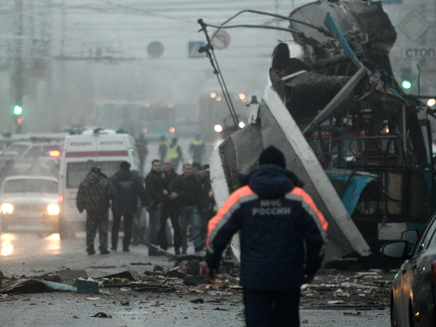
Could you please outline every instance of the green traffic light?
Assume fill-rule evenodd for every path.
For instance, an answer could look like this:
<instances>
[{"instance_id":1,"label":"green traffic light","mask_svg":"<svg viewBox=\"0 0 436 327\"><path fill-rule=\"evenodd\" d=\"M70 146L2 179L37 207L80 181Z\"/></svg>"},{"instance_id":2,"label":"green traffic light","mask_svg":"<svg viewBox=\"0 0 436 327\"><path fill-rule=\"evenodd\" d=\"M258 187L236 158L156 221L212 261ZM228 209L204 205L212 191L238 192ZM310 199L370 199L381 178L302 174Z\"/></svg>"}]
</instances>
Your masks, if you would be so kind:
<instances>
[{"instance_id":1,"label":"green traffic light","mask_svg":"<svg viewBox=\"0 0 436 327\"><path fill-rule=\"evenodd\" d=\"M21 115L23 111L22 107L18 105L14 106L14 107L13 111L15 115Z\"/></svg>"},{"instance_id":2,"label":"green traffic light","mask_svg":"<svg viewBox=\"0 0 436 327\"><path fill-rule=\"evenodd\" d=\"M405 89L410 89L412 85L410 81L404 80L402 83L402 87Z\"/></svg>"}]
</instances>

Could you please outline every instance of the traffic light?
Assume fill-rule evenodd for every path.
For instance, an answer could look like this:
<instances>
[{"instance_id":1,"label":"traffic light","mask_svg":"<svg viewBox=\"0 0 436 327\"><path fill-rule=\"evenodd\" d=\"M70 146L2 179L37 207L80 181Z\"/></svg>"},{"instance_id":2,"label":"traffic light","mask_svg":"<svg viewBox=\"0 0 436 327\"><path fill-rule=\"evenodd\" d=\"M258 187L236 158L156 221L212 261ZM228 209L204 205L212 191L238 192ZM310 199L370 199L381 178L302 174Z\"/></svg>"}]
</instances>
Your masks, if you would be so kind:
<instances>
[{"instance_id":1,"label":"traffic light","mask_svg":"<svg viewBox=\"0 0 436 327\"><path fill-rule=\"evenodd\" d=\"M414 78L412 74L412 70L411 67L405 67L401 69L401 87L406 90L408 90L413 87Z\"/></svg>"},{"instance_id":2,"label":"traffic light","mask_svg":"<svg viewBox=\"0 0 436 327\"><path fill-rule=\"evenodd\" d=\"M16 104L13 108L13 113L16 124L16 133L21 133L23 125L23 120L24 120L22 116L23 112L23 108L22 108L21 104ZM20 103L18 100L16 103Z\"/></svg>"},{"instance_id":3,"label":"traffic light","mask_svg":"<svg viewBox=\"0 0 436 327\"><path fill-rule=\"evenodd\" d=\"M410 81L406 80L403 80L401 85L403 85L401 86L405 89L410 89L412 85Z\"/></svg>"},{"instance_id":4,"label":"traffic light","mask_svg":"<svg viewBox=\"0 0 436 327\"><path fill-rule=\"evenodd\" d=\"M21 106L19 105L15 105L13 109L13 113L18 116L19 114L20 116L23 112L23 110Z\"/></svg>"}]
</instances>

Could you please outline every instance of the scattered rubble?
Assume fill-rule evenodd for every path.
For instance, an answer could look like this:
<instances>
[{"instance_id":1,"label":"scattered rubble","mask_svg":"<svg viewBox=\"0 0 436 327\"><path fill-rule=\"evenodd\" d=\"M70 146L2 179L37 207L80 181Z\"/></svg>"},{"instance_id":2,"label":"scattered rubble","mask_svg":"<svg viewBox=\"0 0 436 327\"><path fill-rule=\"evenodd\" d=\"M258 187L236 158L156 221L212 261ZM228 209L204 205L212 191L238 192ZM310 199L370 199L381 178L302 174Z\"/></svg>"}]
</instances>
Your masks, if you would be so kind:
<instances>
[{"instance_id":1,"label":"scattered rubble","mask_svg":"<svg viewBox=\"0 0 436 327\"><path fill-rule=\"evenodd\" d=\"M39 293L61 291L73 291L73 292L77 291L77 288L66 284L59 283L41 280L33 279L28 279L26 280L20 280L20 281L0 290L0 293L7 294L20 294Z\"/></svg>"},{"instance_id":2,"label":"scattered rubble","mask_svg":"<svg viewBox=\"0 0 436 327\"><path fill-rule=\"evenodd\" d=\"M224 266L213 282L204 275L201 262L197 259L190 259L175 262L174 266L155 265L151 271L147 270L140 274L125 271L96 278L89 278L85 271L65 270L46 274L38 277L51 279L62 276L60 284L48 280L23 277L18 278L5 276L0 291L0 302L8 301L27 293L62 291L70 291L81 293L99 294L105 297L113 297L122 306L129 306L131 301L127 300L125 296L137 296L141 293L154 293L156 297L160 293L172 293L176 296L185 297L195 304L208 302L217 304L232 301L229 296L238 296L237 301L242 293L242 288L239 284L239 268L232 265ZM301 288L301 308L336 309L340 310L351 309L383 309L389 305L391 285L395 272L388 272L380 270L357 271L330 269L321 269L317 275L313 284L304 284ZM95 301L101 297L87 297L86 300ZM189 295L197 296L189 299ZM117 299L117 294L123 297ZM218 306L215 310L221 310Z\"/></svg>"},{"instance_id":3,"label":"scattered rubble","mask_svg":"<svg viewBox=\"0 0 436 327\"><path fill-rule=\"evenodd\" d=\"M329 269L325 269L319 271L313 284L306 284L302 286L301 302L302 306L323 306L344 308L355 307L385 307L389 305L392 280L396 272L384 272L380 270L372 270L361 272L356 272L344 270Z\"/></svg>"},{"instance_id":4,"label":"scattered rubble","mask_svg":"<svg viewBox=\"0 0 436 327\"><path fill-rule=\"evenodd\" d=\"M107 314L103 312L99 312L93 316L90 317L105 318L112 318L112 316Z\"/></svg>"}]
</instances>

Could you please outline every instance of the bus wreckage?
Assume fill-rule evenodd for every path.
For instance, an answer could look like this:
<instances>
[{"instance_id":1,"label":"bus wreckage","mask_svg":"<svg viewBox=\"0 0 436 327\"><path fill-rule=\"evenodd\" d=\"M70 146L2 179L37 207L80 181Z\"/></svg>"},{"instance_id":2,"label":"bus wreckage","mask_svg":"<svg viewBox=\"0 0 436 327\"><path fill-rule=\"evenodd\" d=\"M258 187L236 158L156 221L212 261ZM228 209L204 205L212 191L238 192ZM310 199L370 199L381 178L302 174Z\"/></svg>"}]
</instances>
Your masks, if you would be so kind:
<instances>
[{"instance_id":1,"label":"bus wreckage","mask_svg":"<svg viewBox=\"0 0 436 327\"><path fill-rule=\"evenodd\" d=\"M319 1L297 8L287 17L279 16L290 21L293 42L279 42L274 51L267 85L260 103L255 100L250 104L250 114L247 126L225 139L211 157L211 169L212 185L218 205L221 206L231 192L238 188L240 175L248 173L256 165L260 151L270 145L275 145L285 153L287 165L304 183L304 190L309 193L329 223L325 262L356 254L363 257L379 252L380 245L390 239L399 239L403 230L423 227L433 211L433 164L429 118L430 110L415 97L404 94L394 79L388 55L396 39L396 32L380 3L363 1ZM239 257L238 237L232 240L232 251Z\"/></svg>"}]
</instances>

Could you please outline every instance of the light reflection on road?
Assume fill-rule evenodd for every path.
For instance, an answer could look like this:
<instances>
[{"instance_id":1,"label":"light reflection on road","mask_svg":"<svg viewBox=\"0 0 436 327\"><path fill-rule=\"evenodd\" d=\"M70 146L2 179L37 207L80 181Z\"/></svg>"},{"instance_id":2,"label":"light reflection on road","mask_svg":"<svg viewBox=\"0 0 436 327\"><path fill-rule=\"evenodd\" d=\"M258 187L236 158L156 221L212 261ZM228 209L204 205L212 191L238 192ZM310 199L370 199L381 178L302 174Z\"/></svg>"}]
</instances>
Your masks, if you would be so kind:
<instances>
[{"instance_id":1,"label":"light reflection on road","mask_svg":"<svg viewBox=\"0 0 436 327\"><path fill-rule=\"evenodd\" d=\"M16 240L16 237L12 234L2 234L0 240L1 238L1 255L3 256L7 256L13 253L13 246L11 242L11 241Z\"/></svg>"},{"instance_id":2,"label":"light reflection on road","mask_svg":"<svg viewBox=\"0 0 436 327\"><path fill-rule=\"evenodd\" d=\"M36 253L49 255L61 253L61 241L58 232L41 237L41 234L35 233L5 233L0 235L0 256L25 256Z\"/></svg>"},{"instance_id":3,"label":"light reflection on road","mask_svg":"<svg viewBox=\"0 0 436 327\"><path fill-rule=\"evenodd\" d=\"M60 241L60 237L58 233L54 233L44 239L45 242L46 240L46 245L45 249L47 254L58 254L60 253L61 245L60 247L61 242Z\"/></svg>"}]
</instances>

